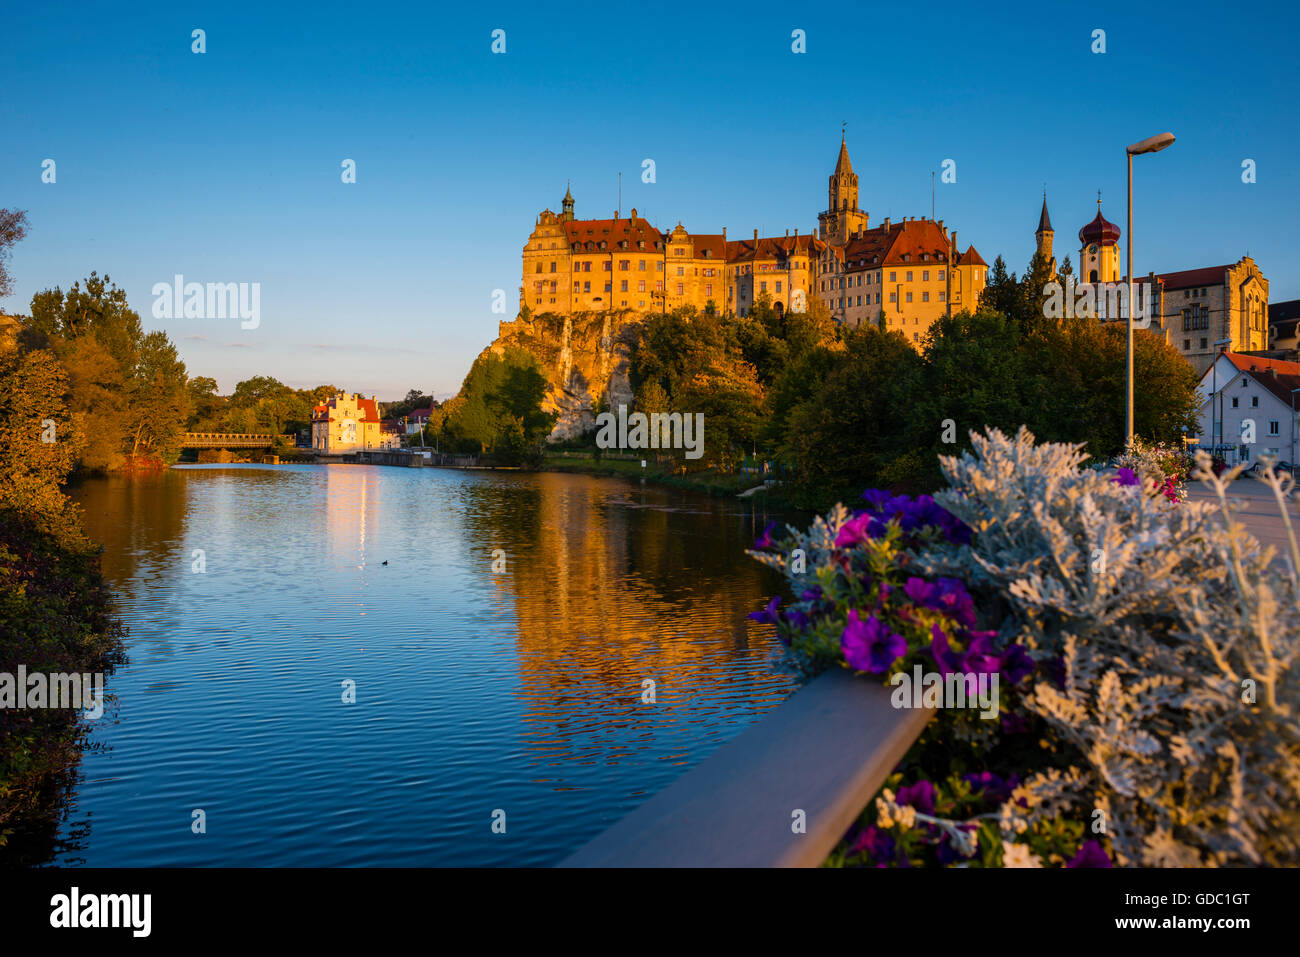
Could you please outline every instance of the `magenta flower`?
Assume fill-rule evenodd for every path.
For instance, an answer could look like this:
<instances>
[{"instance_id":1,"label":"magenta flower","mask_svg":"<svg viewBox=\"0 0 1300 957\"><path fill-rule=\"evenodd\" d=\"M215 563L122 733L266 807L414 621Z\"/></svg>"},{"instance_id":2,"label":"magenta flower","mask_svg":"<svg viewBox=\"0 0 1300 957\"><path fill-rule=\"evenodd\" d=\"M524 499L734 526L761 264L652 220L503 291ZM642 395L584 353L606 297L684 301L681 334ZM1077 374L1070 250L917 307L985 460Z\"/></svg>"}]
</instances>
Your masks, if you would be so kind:
<instances>
[{"instance_id":1,"label":"magenta flower","mask_svg":"<svg viewBox=\"0 0 1300 957\"><path fill-rule=\"evenodd\" d=\"M873 825L869 825L860 832L849 848L849 854L866 853L873 862L883 861L893 859L895 852L895 841L888 833L879 829Z\"/></svg>"},{"instance_id":2,"label":"magenta flower","mask_svg":"<svg viewBox=\"0 0 1300 957\"><path fill-rule=\"evenodd\" d=\"M864 542L875 537L881 527L876 518L867 513L862 513L841 526L834 543L835 547L850 547Z\"/></svg>"},{"instance_id":3,"label":"magenta flower","mask_svg":"<svg viewBox=\"0 0 1300 957\"><path fill-rule=\"evenodd\" d=\"M1111 482L1125 486L1135 486L1139 485L1139 479L1133 469L1122 467L1117 470L1117 475L1111 479Z\"/></svg>"},{"instance_id":4,"label":"magenta flower","mask_svg":"<svg viewBox=\"0 0 1300 957\"><path fill-rule=\"evenodd\" d=\"M847 662L854 670L876 674L885 673L907 650L906 640L899 634L892 632L876 618L870 617L864 622L859 617L856 609L851 609L842 635L841 648Z\"/></svg>"},{"instance_id":5,"label":"magenta flower","mask_svg":"<svg viewBox=\"0 0 1300 957\"><path fill-rule=\"evenodd\" d=\"M1113 863L1099 842L1089 839L1082 844L1074 858L1064 866L1068 868L1113 868Z\"/></svg>"},{"instance_id":6,"label":"magenta flower","mask_svg":"<svg viewBox=\"0 0 1300 957\"><path fill-rule=\"evenodd\" d=\"M754 542L754 549L766 549L772 547L773 543L771 536L771 532L776 526L776 521L770 521L766 526L761 536Z\"/></svg>"}]
</instances>

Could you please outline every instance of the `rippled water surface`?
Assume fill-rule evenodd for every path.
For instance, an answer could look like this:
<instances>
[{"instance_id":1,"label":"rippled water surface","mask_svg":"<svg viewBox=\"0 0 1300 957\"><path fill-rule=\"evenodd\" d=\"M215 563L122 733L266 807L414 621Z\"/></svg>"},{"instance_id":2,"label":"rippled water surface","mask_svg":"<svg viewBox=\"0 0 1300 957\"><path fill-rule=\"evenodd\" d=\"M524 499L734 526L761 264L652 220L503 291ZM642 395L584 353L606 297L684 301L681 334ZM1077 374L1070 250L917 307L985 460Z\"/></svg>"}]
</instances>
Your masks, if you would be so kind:
<instances>
[{"instance_id":1,"label":"rippled water surface","mask_svg":"<svg viewBox=\"0 0 1300 957\"><path fill-rule=\"evenodd\" d=\"M76 488L90 534L105 545L104 568L129 629L129 663L108 681L118 703L96 726L55 860L93 865L533 865L554 863L678 776L792 692L795 681L776 666L773 630L744 620L779 586L775 576L743 554L765 521L741 505L611 478L340 466L184 466L150 479L95 479ZM655 681L658 704L641 704L642 681ZM192 811L205 811L207 834L191 833ZM505 811L506 834L493 834L490 825L495 810ZM356 704L341 702L346 680L356 682ZM491 570L496 548L505 552L505 572Z\"/></svg>"}]
</instances>

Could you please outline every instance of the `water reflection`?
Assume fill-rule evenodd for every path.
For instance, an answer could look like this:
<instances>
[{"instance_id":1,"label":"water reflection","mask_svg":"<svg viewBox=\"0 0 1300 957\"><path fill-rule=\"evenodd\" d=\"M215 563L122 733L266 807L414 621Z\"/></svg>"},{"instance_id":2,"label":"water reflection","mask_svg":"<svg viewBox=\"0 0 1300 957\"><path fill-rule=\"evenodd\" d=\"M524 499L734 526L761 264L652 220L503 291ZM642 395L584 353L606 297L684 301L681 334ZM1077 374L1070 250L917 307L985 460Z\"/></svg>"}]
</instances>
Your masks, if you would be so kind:
<instances>
[{"instance_id":1,"label":"water reflection","mask_svg":"<svg viewBox=\"0 0 1300 957\"><path fill-rule=\"evenodd\" d=\"M181 468L148 480L100 479L77 488L91 535L106 544L104 567L130 627L131 664L116 677L120 721L95 729L104 750L87 755L60 859L100 865L546 864L554 862L697 762L792 691L793 679L773 667L773 634L745 620L779 585L772 573L743 555L766 520L735 503L610 479L345 466L223 467ZM190 809L208 806L221 840L190 833ZM506 809L507 835L491 833L490 814ZM357 704L340 701L343 680L356 683ZM647 679L654 682L655 704L641 701ZM493 573L493 553L499 548L506 570Z\"/></svg>"}]
</instances>

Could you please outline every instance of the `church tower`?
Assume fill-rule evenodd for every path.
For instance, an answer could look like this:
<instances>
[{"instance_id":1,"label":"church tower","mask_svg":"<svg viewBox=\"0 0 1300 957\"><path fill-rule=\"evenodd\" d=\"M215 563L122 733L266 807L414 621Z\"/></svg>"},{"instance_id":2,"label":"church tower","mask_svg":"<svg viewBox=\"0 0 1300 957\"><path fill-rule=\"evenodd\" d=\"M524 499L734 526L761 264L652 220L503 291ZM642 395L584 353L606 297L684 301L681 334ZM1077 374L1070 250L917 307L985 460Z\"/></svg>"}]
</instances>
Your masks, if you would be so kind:
<instances>
[{"instance_id":1,"label":"church tower","mask_svg":"<svg viewBox=\"0 0 1300 957\"><path fill-rule=\"evenodd\" d=\"M858 177L853 171L843 133L841 146L834 170L829 178L827 210L819 215L819 238L833 245L841 246L846 244L853 234L868 228L868 215L858 208Z\"/></svg>"},{"instance_id":2,"label":"church tower","mask_svg":"<svg viewBox=\"0 0 1300 957\"><path fill-rule=\"evenodd\" d=\"M1083 283L1114 282L1120 281L1120 262L1118 242L1121 232L1118 226L1106 220L1101 213L1101 199L1098 195L1098 212L1095 218L1080 230L1079 235L1081 245L1079 279Z\"/></svg>"},{"instance_id":3,"label":"church tower","mask_svg":"<svg viewBox=\"0 0 1300 957\"><path fill-rule=\"evenodd\" d=\"M1039 223L1035 233L1037 249L1037 253L1047 265L1048 270L1051 275L1056 275L1056 261L1053 254L1053 239L1054 233L1051 225L1044 191L1043 200Z\"/></svg>"},{"instance_id":4,"label":"church tower","mask_svg":"<svg viewBox=\"0 0 1300 957\"><path fill-rule=\"evenodd\" d=\"M566 193L562 201L562 213L559 220L567 222L574 220L574 199L571 194L571 190L566 182Z\"/></svg>"}]
</instances>

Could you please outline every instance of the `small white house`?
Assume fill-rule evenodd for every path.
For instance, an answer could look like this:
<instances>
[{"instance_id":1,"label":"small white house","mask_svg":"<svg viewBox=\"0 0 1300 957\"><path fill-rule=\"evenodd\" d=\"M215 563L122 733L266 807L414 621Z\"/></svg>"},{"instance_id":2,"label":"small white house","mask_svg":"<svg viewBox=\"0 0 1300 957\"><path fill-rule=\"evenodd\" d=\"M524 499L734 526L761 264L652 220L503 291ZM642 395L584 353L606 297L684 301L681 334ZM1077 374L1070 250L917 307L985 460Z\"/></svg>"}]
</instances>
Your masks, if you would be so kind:
<instances>
[{"instance_id":1,"label":"small white house","mask_svg":"<svg viewBox=\"0 0 1300 957\"><path fill-rule=\"evenodd\" d=\"M1203 375L1198 386L1200 397L1198 446L1217 449L1230 464L1256 461L1260 455L1272 455L1295 465L1300 455L1300 424L1295 410L1300 410L1300 363L1222 352Z\"/></svg>"}]
</instances>

